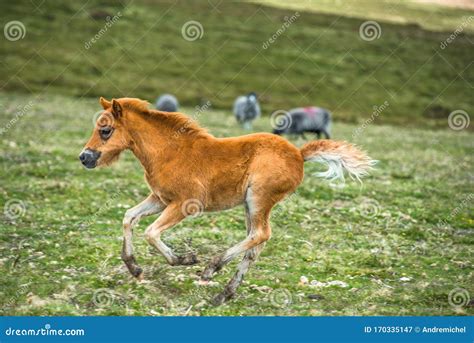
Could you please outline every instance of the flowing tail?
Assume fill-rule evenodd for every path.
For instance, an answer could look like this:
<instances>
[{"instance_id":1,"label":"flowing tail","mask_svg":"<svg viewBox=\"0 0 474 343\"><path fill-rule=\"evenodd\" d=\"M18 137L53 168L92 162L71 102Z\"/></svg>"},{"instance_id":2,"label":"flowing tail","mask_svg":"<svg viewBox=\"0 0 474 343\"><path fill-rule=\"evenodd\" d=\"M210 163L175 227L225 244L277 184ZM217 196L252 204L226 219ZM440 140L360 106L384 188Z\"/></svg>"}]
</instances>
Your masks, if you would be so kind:
<instances>
[{"instance_id":1,"label":"flowing tail","mask_svg":"<svg viewBox=\"0 0 474 343\"><path fill-rule=\"evenodd\" d=\"M376 160L372 160L366 153L353 145L344 141L322 140L317 140L305 144L301 149L301 153L305 161L318 162L328 165L328 171L317 173L316 176L332 180L340 179L344 182L344 172L345 170L352 179L356 179L361 182L360 178L366 176L377 162Z\"/></svg>"}]
</instances>

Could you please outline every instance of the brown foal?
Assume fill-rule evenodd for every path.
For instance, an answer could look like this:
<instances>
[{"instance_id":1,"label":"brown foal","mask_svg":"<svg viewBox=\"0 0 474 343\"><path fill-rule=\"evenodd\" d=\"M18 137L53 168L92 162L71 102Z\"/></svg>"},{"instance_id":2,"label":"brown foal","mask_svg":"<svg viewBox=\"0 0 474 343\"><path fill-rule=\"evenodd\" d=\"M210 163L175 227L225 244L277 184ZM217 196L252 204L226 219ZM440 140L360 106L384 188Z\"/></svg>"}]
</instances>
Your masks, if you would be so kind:
<instances>
[{"instance_id":1,"label":"brown foal","mask_svg":"<svg viewBox=\"0 0 474 343\"><path fill-rule=\"evenodd\" d=\"M108 101L101 97L100 102L104 110L98 118L92 135L79 158L86 168L108 165L117 159L123 150L130 149L143 166L151 194L138 205L126 211L123 222L123 242L122 259L133 276L140 279L144 274L133 256L132 229L142 217L161 213L157 220L145 230L146 240L159 251L171 265L189 265L199 262L193 252L183 256L176 255L161 239L161 234L187 217L203 211L220 211L244 204L246 218L247 238L212 259L201 275L202 283L209 281L215 273L239 254L245 253L234 275L223 291L214 298L214 304L220 304L233 296L250 266L256 259L271 235L270 214L273 206L296 189L303 179L305 161L321 162L328 165L328 170L317 175L328 179L344 178L344 171L356 179L366 175L375 161L349 143L329 140L310 141L300 149L277 135L260 133L228 138L216 138L197 125L193 120L180 113L169 113L149 109L147 102L139 99L125 98Z\"/></svg>"}]
</instances>

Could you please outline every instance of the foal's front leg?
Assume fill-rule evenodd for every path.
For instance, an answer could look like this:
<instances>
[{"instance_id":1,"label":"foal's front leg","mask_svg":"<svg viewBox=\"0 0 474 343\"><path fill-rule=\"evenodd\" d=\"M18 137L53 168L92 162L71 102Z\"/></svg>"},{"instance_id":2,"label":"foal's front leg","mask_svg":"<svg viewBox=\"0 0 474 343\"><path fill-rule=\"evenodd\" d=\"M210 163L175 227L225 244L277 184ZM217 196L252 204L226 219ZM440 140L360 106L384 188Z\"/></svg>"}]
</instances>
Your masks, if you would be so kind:
<instances>
[{"instance_id":1,"label":"foal's front leg","mask_svg":"<svg viewBox=\"0 0 474 343\"><path fill-rule=\"evenodd\" d=\"M150 194L144 201L132 208L126 211L123 221L123 235L124 235L122 252L121 257L130 272L134 277L141 278L143 270L138 265L133 254L132 238L133 228L143 216L147 216L161 212L166 207L154 194Z\"/></svg>"},{"instance_id":2,"label":"foal's front leg","mask_svg":"<svg viewBox=\"0 0 474 343\"><path fill-rule=\"evenodd\" d=\"M177 256L161 239L161 233L177 224L185 218L180 205L173 203L174 204L169 204L157 220L148 227L145 232L145 236L148 242L158 250L165 258L170 265L192 265L198 263L197 256L191 252L183 256Z\"/></svg>"}]
</instances>

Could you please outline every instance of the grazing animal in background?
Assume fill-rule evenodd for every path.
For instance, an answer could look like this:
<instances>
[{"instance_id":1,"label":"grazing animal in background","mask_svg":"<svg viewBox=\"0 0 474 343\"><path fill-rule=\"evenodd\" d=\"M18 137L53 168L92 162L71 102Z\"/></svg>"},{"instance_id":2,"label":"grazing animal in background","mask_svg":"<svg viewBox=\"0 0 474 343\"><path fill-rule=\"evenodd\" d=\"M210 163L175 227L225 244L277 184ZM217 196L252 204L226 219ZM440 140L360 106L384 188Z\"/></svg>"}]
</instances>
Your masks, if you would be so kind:
<instances>
[{"instance_id":1,"label":"grazing animal in background","mask_svg":"<svg viewBox=\"0 0 474 343\"><path fill-rule=\"evenodd\" d=\"M243 125L244 129L248 130L252 130L252 121L258 118L261 114L260 106L255 92L251 92L244 96L238 96L234 103L233 111L237 121Z\"/></svg>"},{"instance_id":2,"label":"grazing animal in background","mask_svg":"<svg viewBox=\"0 0 474 343\"><path fill-rule=\"evenodd\" d=\"M176 97L170 94L163 94L157 99L156 103L156 107L159 111L170 112L177 112L178 110L179 105L178 101Z\"/></svg>"},{"instance_id":3,"label":"grazing animal in background","mask_svg":"<svg viewBox=\"0 0 474 343\"><path fill-rule=\"evenodd\" d=\"M133 255L132 230L142 217L162 213L145 231L146 240L161 253L170 265L190 265L199 262L194 252L178 255L160 239L162 234L189 216L196 216L203 212L224 210L243 204L245 209L247 237L243 240L212 259L200 276L202 284L206 284L216 272L240 254L245 254L235 274L223 290L213 300L213 304L220 304L234 296L245 275L271 236L270 212L276 204L296 189L303 179L305 162L322 162L328 166L328 170L317 175L329 179L344 178L343 170L357 180L368 173L374 163L365 153L347 142L327 140L311 141L300 149L281 137L267 133L258 133L238 137L216 138L184 114L149 110L147 102L139 99L125 98L110 101L100 98L103 111L98 118L93 133L80 155L80 160L85 167L90 169L99 166L107 166L117 159L122 151L130 149L144 168L146 181L151 191L148 197L139 204L126 211L123 221L123 240L122 259L132 275L137 278L143 278L143 271Z\"/></svg>"},{"instance_id":4,"label":"grazing animal in background","mask_svg":"<svg viewBox=\"0 0 474 343\"><path fill-rule=\"evenodd\" d=\"M315 133L319 140L321 133L324 134L327 139L330 139L331 113L327 110L319 107L303 107L290 110L286 115L288 116L284 122L288 124L283 127L274 129L273 134L298 134L305 138L304 132Z\"/></svg>"}]
</instances>

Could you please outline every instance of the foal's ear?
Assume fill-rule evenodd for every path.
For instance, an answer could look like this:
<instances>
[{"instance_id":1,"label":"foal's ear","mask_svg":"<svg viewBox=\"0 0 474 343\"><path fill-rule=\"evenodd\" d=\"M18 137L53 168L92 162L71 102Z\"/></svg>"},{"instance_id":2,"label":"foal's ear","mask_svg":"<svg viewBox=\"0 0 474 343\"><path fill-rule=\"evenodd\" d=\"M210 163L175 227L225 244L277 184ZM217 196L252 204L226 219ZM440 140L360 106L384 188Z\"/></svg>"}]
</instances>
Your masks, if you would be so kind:
<instances>
[{"instance_id":1,"label":"foal's ear","mask_svg":"<svg viewBox=\"0 0 474 343\"><path fill-rule=\"evenodd\" d=\"M114 117L118 119L119 118L122 116L122 107L118 101L114 99L112 99L112 108Z\"/></svg>"},{"instance_id":2,"label":"foal's ear","mask_svg":"<svg viewBox=\"0 0 474 343\"><path fill-rule=\"evenodd\" d=\"M110 107L111 106L111 102L102 97L100 97L100 103L104 110Z\"/></svg>"}]
</instances>

